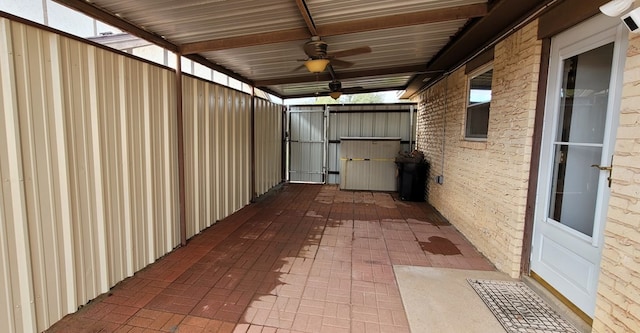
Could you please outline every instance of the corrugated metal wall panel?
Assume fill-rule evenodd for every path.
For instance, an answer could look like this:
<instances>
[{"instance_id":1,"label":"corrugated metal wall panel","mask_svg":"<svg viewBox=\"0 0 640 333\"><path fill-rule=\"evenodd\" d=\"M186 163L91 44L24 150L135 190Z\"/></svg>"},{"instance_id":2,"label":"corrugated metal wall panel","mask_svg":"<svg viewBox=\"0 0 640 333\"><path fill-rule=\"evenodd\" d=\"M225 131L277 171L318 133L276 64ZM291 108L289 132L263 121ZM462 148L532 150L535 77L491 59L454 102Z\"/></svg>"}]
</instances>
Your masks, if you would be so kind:
<instances>
[{"instance_id":1,"label":"corrugated metal wall panel","mask_svg":"<svg viewBox=\"0 0 640 333\"><path fill-rule=\"evenodd\" d=\"M341 140L340 146L341 150L340 157L340 176L341 180L340 185L340 189L361 190L395 191L397 186L396 167L394 160L400 147L400 138L384 138L375 139L369 138L363 139L362 137L357 139L350 138Z\"/></svg>"},{"instance_id":2,"label":"corrugated metal wall panel","mask_svg":"<svg viewBox=\"0 0 640 333\"><path fill-rule=\"evenodd\" d=\"M281 182L282 158L282 106L259 98L255 98L255 137L254 135L255 163L255 187L256 195L261 195L265 193L274 186Z\"/></svg>"},{"instance_id":3,"label":"corrugated metal wall panel","mask_svg":"<svg viewBox=\"0 0 640 333\"><path fill-rule=\"evenodd\" d=\"M29 332L42 331L65 315L174 248L179 242L177 188L177 153L174 75L171 71L49 32L0 18L0 92L3 111L0 117L0 169L2 181L0 208L0 332Z\"/></svg>"},{"instance_id":4,"label":"corrugated metal wall panel","mask_svg":"<svg viewBox=\"0 0 640 333\"><path fill-rule=\"evenodd\" d=\"M325 173L325 146L326 142L325 125L325 107L322 105L313 105L311 106L290 106L288 111L289 117L289 148L290 152L289 161L289 180L293 182L303 182L320 183L325 182L324 171Z\"/></svg>"},{"instance_id":5,"label":"corrugated metal wall panel","mask_svg":"<svg viewBox=\"0 0 640 333\"><path fill-rule=\"evenodd\" d=\"M341 171L340 154L340 145L338 141L342 137L402 137L401 150L406 151L411 149L407 141L415 141L416 112L413 113L414 121L410 122L410 111L414 104L390 104L386 105L348 105L328 106L330 111L328 128L329 136L328 159L329 173L327 182L331 184L340 184L340 175L335 173Z\"/></svg>"},{"instance_id":6,"label":"corrugated metal wall panel","mask_svg":"<svg viewBox=\"0 0 640 333\"><path fill-rule=\"evenodd\" d=\"M0 332L41 332L61 318L173 249L180 243L175 74L170 70L30 26L0 18L0 101L3 111L0 115L0 254ZM251 197L251 95L189 77L183 79L188 237L248 204ZM265 192L280 181L282 117L279 105L264 103L256 109L259 120L256 130L263 154L256 170L260 177L260 193Z\"/></svg>"},{"instance_id":7,"label":"corrugated metal wall panel","mask_svg":"<svg viewBox=\"0 0 640 333\"><path fill-rule=\"evenodd\" d=\"M184 123L186 207L187 237L191 237L217 221L231 214L249 203L251 198L250 187L251 167L250 163L251 95L186 75L183 79L183 107Z\"/></svg>"},{"instance_id":8,"label":"corrugated metal wall panel","mask_svg":"<svg viewBox=\"0 0 640 333\"><path fill-rule=\"evenodd\" d=\"M14 58L3 55L13 54L13 38L11 22L5 19L0 19L0 51L3 56L0 57L0 88L3 111L0 115L0 125L2 137L0 141L0 171L2 178L2 200L0 232L0 252L2 256L0 282L2 298L0 302L2 330L10 333L28 331L35 331L35 308L32 302L33 298L32 271L28 264L30 255L28 244L28 218L26 207L24 177L22 162L22 154L19 123L18 90L15 74Z\"/></svg>"}]
</instances>

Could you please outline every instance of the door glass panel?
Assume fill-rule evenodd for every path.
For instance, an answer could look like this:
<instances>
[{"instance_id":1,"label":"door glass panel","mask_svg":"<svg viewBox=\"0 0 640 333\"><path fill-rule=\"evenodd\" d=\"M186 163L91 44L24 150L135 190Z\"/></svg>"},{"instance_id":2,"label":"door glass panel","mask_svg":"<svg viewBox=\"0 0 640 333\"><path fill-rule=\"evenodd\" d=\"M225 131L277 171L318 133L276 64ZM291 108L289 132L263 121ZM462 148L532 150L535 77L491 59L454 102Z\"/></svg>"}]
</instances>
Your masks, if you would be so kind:
<instances>
[{"instance_id":1,"label":"door glass panel","mask_svg":"<svg viewBox=\"0 0 640 333\"><path fill-rule=\"evenodd\" d=\"M613 51L613 42L567 59L563 61L563 80L560 95L560 106L557 119L558 129L554 146L553 181L549 198L549 218L572 228L588 236L593 236L594 214L598 191L598 180L601 174L598 169L590 166L600 164L602 160L602 145L604 137Z\"/></svg>"},{"instance_id":2,"label":"door glass panel","mask_svg":"<svg viewBox=\"0 0 640 333\"><path fill-rule=\"evenodd\" d=\"M599 170L589 166L600 163L602 148L598 147L572 146L564 144L558 144L555 150L553 177L554 181L551 191L549 210L549 217L554 220L570 227L588 236L592 236L595 210L595 204L597 197Z\"/></svg>"}]
</instances>

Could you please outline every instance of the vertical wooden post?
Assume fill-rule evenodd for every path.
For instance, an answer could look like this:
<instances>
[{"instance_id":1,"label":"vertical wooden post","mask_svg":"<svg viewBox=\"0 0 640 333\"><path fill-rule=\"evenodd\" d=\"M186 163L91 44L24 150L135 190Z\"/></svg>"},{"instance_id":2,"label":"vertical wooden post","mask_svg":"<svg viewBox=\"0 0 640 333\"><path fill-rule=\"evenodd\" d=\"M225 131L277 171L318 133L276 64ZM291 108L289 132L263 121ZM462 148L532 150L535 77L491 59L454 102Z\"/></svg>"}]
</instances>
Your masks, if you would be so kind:
<instances>
[{"instance_id":1,"label":"vertical wooden post","mask_svg":"<svg viewBox=\"0 0 640 333\"><path fill-rule=\"evenodd\" d=\"M180 217L179 217L181 245L186 247L186 198L185 194L184 147L183 109L182 98L182 80L181 57L181 53L177 51L176 56L176 105L177 123L178 165L179 201Z\"/></svg>"}]
</instances>

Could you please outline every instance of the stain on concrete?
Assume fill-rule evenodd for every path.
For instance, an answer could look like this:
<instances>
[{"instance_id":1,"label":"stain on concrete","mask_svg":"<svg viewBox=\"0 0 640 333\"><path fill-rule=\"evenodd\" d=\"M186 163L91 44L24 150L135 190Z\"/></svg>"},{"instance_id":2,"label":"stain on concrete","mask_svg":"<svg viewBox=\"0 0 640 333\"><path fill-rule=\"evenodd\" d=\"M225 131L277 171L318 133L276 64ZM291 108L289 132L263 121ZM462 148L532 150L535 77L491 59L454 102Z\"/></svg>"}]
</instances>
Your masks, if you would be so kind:
<instances>
[{"instance_id":1,"label":"stain on concrete","mask_svg":"<svg viewBox=\"0 0 640 333\"><path fill-rule=\"evenodd\" d=\"M458 255L462 253L455 244L449 240L449 239L437 236L429 237L429 242L419 242L422 249L433 254L450 255Z\"/></svg>"}]
</instances>

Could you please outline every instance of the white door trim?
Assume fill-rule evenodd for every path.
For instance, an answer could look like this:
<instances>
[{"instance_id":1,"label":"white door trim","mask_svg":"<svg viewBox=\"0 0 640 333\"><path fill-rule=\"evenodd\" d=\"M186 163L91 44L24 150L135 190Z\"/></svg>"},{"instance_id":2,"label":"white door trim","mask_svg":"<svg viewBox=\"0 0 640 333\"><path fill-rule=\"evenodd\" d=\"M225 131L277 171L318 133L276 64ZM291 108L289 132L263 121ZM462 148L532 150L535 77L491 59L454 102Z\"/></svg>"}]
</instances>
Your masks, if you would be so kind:
<instances>
[{"instance_id":1,"label":"white door trim","mask_svg":"<svg viewBox=\"0 0 640 333\"><path fill-rule=\"evenodd\" d=\"M554 147L558 125L557 118L560 106L560 93L562 82L561 72L564 60L574 56L610 43L615 42L614 47L606 122L600 165L610 165L615 143L615 133L618 123L623 70L628 39L626 30L618 19L599 15L553 38L550 53L549 77L542 137L540 163L532 245L531 269L588 315L593 317L595 310L595 303L603 241L603 235L609 196L606 172L600 172L598 183L600 190L597 196L593 236L589 236L548 218L549 206L549 195L553 180ZM565 260L566 269L578 268L590 272L584 276L576 277L582 281L571 280L570 275L564 276L555 274L556 267L545 266L543 257L555 253L559 256L570 253L572 249L582 248L589 245L598 258L588 262ZM554 233L563 234L562 238L550 237ZM588 286L585 288L576 288L577 285Z\"/></svg>"}]
</instances>

